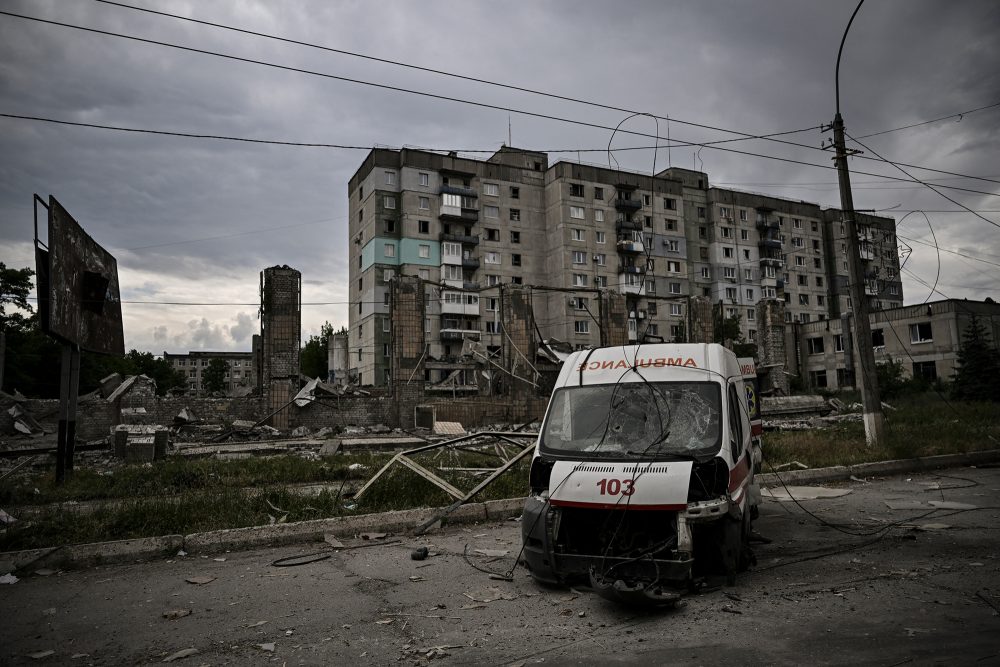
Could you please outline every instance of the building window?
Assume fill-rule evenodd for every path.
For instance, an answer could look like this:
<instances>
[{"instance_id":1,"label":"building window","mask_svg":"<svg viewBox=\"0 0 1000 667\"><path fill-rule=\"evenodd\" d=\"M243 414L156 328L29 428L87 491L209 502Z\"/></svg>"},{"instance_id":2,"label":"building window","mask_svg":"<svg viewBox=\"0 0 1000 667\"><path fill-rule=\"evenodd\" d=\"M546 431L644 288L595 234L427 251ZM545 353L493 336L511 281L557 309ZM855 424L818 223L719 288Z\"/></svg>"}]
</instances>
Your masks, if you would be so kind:
<instances>
[{"instance_id":1,"label":"building window","mask_svg":"<svg viewBox=\"0 0 1000 667\"><path fill-rule=\"evenodd\" d=\"M815 268L818 268L816 269L822 268L822 263L820 258L813 258L813 263Z\"/></svg>"},{"instance_id":2,"label":"building window","mask_svg":"<svg viewBox=\"0 0 1000 667\"><path fill-rule=\"evenodd\" d=\"M510 197L513 199L519 199L519 187L515 186L511 186L510 189Z\"/></svg>"},{"instance_id":3,"label":"building window","mask_svg":"<svg viewBox=\"0 0 1000 667\"><path fill-rule=\"evenodd\" d=\"M679 241L671 239L664 241L667 252L679 252Z\"/></svg>"},{"instance_id":4,"label":"building window","mask_svg":"<svg viewBox=\"0 0 1000 667\"><path fill-rule=\"evenodd\" d=\"M736 288L725 288L725 298L729 300L735 301L737 297L737 292Z\"/></svg>"},{"instance_id":5,"label":"building window","mask_svg":"<svg viewBox=\"0 0 1000 667\"><path fill-rule=\"evenodd\" d=\"M570 183L570 196L577 197L584 197L584 187L582 184Z\"/></svg>"},{"instance_id":6,"label":"building window","mask_svg":"<svg viewBox=\"0 0 1000 667\"><path fill-rule=\"evenodd\" d=\"M755 321L755 309L753 308L748 308L747 311L747 322L751 322Z\"/></svg>"},{"instance_id":7,"label":"building window","mask_svg":"<svg viewBox=\"0 0 1000 667\"><path fill-rule=\"evenodd\" d=\"M485 324L485 333L490 334L495 334L499 333L498 322L494 321L487 321Z\"/></svg>"},{"instance_id":8,"label":"building window","mask_svg":"<svg viewBox=\"0 0 1000 667\"><path fill-rule=\"evenodd\" d=\"M382 322L383 326L382 329L384 333L389 333L390 331L390 318L386 317L387 318L382 318Z\"/></svg>"},{"instance_id":9,"label":"building window","mask_svg":"<svg viewBox=\"0 0 1000 667\"><path fill-rule=\"evenodd\" d=\"M514 253L511 255L512 265L515 266L522 266L522 261L521 254Z\"/></svg>"},{"instance_id":10,"label":"building window","mask_svg":"<svg viewBox=\"0 0 1000 667\"><path fill-rule=\"evenodd\" d=\"M749 241L749 230L743 229L741 231L740 229L741 235L741 240L744 241Z\"/></svg>"},{"instance_id":11,"label":"building window","mask_svg":"<svg viewBox=\"0 0 1000 667\"><path fill-rule=\"evenodd\" d=\"M724 267L724 278L736 280L736 271L735 267Z\"/></svg>"},{"instance_id":12,"label":"building window","mask_svg":"<svg viewBox=\"0 0 1000 667\"><path fill-rule=\"evenodd\" d=\"M499 229L485 228L486 236L486 241L499 241Z\"/></svg>"},{"instance_id":13,"label":"building window","mask_svg":"<svg viewBox=\"0 0 1000 667\"><path fill-rule=\"evenodd\" d=\"M676 303L671 303L669 311L671 316L683 316L683 305Z\"/></svg>"},{"instance_id":14,"label":"building window","mask_svg":"<svg viewBox=\"0 0 1000 667\"><path fill-rule=\"evenodd\" d=\"M804 266L804 258L801 256L796 256L795 259L795 265L798 266Z\"/></svg>"},{"instance_id":15,"label":"building window","mask_svg":"<svg viewBox=\"0 0 1000 667\"><path fill-rule=\"evenodd\" d=\"M389 242L384 245L384 257L395 257L395 246Z\"/></svg>"},{"instance_id":16,"label":"building window","mask_svg":"<svg viewBox=\"0 0 1000 667\"><path fill-rule=\"evenodd\" d=\"M665 231L676 231L677 225L677 221L673 219L665 219Z\"/></svg>"},{"instance_id":17,"label":"building window","mask_svg":"<svg viewBox=\"0 0 1000 667\"><path fill-rule=\"evenodd\" d=\"M676 199L664 197L663 202L664 208L667 210L677 210Z\"/></svg>"},{"instance_id":18,"label":"building window","mask_svg":"<svg viewBox=\"0 0 1000 667\"><path fill-rule=\"evenodd\" d=\"M705 218L706 213L705 208L706 207L697 207L697 217L701 219Z\"/></svg>"},{"instance_id":19,"label":"building window","mask_svg":"<svg viewBox=\"0 0 1000 667\"><path fill-rule=\"evenodd\" d=\"M809 305L809 295L807 294L799 294L799 305Z\"/></svg>"},{"instance_id":20,"label":"building window","mask_svg":"<svg viewBox=\"0 0 1000 667\"><path fill-rule=\"evenodd\" d=\"M421 196L418 201L419 209L424 210L429 210L430 206L429 205L429 198Z\"/></svg>"},{"instance_id":21,"label":"building window","mask_svg":"<svg viewBox=\"0 0 1000 667\"><path fill-rule=\"evenodd\" d=\"M701 277L706 279L710 279L711 277L711 271L710 267L705 266L707 267L701 267Z\"/></svg>"},{"instance_id":22,"label":"building window","mask_svg":"<svg viewBox=\"0 0 1000 667\"><path fill-rule=\"evenodd\" d=\"M753 279L753 274L752 269L747 268L749 269L744 269L744 277L745 281L752 281Z\"/></svg>"},{"instance_id":23,"label":"building window","mask_svg":"<svg viewBox=\"0 0 1000 667\"><path fill-rule=\"evenodd\" d=\"M601 209L594 209L594 216L595 222L604 222L604 211Z\"/></svg>"},{"instance_id":24,"label":"building window","mask_svg":"<svg viewBox=\"0 0 1000 667\"><path fill-rule=\"evenodd\" d=\"M430 256L430 246L426 244L420 244L418 250L419 257L427 260Z\"/></svg>"},{"instance_id":25,"label":"building window","mask_svg":"<svg viewBox=\"0 0 1000 667\"><path fill-rule=\"evenodd\" d=\"M384 171L385 181L385 185L395 185L396 181L396 173L393 171Z\"/></svg>"},{"instance_id":26,"label":"building window","mask_svg":"<svg viewBox=\"0 0 1000 667\"><path fill-rule=\"evenodd\" d=\"M816 337L807 339L808 353L812 355L817 354L825 354L824 338L820 337Z\"/></svg>"},{"instance_id":27,"label":"building window","mask_svg":"<svg viewBox=\"0 0 1000 667\"><path fill-rule=\"evenodd\" d=\"M595 239L596 243L600 244L604 244L606 241L606 233L602 231L595 231Z\"/></svg>"},{"instance_id":28,"label":"building window","mask_svg":"<svg viewBox=\"0 0 1000 667\"><path fill-rule=\"evenodd\" d=\"M825 306L825 296L823 295L817 295L816 298L816 302L818 306Z\"/></svg>"},{"instance_id":29,"label":"building window","mask_svg":"<svg viewBox=\"0 0 1000 667\"><path fill-rule=\"evenodd\" d=\"M919 343L932 342L933 338L932 335L931 322L922 322L922 323L909 324L910 338L910 343Z\"/></svg>"},{"instance_id":30,"label":"building window","mask_svg":"<svg viewBox=\"0 0 1000 667\"><path fill-rule=\"evenodd\" d=\"M924 362L913 362L913 377L922 379L928 381L933 381L937 379L936 364L934 361L926 361Z\"/></svg>"},{"instance_id":31,"label":"building window","mask_svg":"<svg viewBox=\"0 0 1000 667\"><path fill-rule=\"evenodd\" d=\"M599 266L606 266L606 255L602 253L603 254L596 254L595 257L596 264Z\"/></svg>"},{"instance_id":32,"label":"building window","mask_svg":"<svg viewBox=\"0 0 1000 667\"><path fill-rule=\"evenodd\" d=\"M490 297L486 299L486 311L490 312L494 312L498 311L499 298Z\"/></svg>"},{"instance_id":33,"label":"building window","mask_svg":"<svg viewBox=\"0 0 1000 667\"><path fill-rule=\"evenodd\" d=\"M585 241L584 230L576 228L571 229L571 239L574 241Z\"/></svg>"},{"instance_id":34,"label":"building window","mask_svg":"<svg viewBox=\"0 0 1000 667\"><path fill-rule=\"evenodd\" d=\"M719 215L721 219L731 219L731 210L727 207L719 207Z\"/></svg>"},{"instance_id":35,"label":"building window","mask_svg":"<svg viewBox=\"0 0 1000 667\"><path fill-rule=\"evenodd\" d=\"M812 386L818 388L827 388L827 374L825 369L810 372L810 378Z\"/></svg>"},{"instance_id":36,"label":"building window","mask_svg":"<svg viewBox=\"0 0 1000 667\"><path fill-rule=\"evenodd\" d=\"M501 257L500 253L494 251L490 251L485 253L484 260L486 264L501 264Z\"/></svg>"},{"instance_id":37,"label":"building window","mask_svg":"<svg viewBox=\"0 0 1000 667\"><path fill-rule=\"evenodd\" d=\"M487 196L499 196L499 185L494 183L483 183L483 194Z\"/></svg>"},{"instance_id":38,"label":"building window","mask_svg":"<svg viewBox=\"0 0 1000 667\"><path fill-rule=\"evenodd\" d=\"M603 288L607 288L608 284L608 280L607 276L595 276L595 287Z\"/></svg>"},{"instance_id":39,"label":"building window","mask_svg":"<svg viewBox=\"0 0 1000 667\"><path fill-rule=\"evenodd\" d=\"M680 263L676 261L667 261L667 272L672 273L680 273Z\"/></svg>"},{"instance_id":40,"label":"building window","mask_svg":"<svg viewBox=\"0 0 1000 667\"><path fill-rule=\"evenodd\" d=\"M429 173L419 172L419 186L429 186Z\"/></svg>"},{"instance_id":41,"label":"building window","mask_svg":"<svg viewBox=\"0 0 1000 667\"><path fill-rule=\"evenodd\" d=\"M752 288L748 288L747 290L746 288L746 299L751 302L755 301L754 300L754 291Z\"/></svg>"},{"instance_id":42,"label":"building window","mask_svg":"<svg viewBox=\"0 0 1000 667\"><path fill-rule=\"evenodd\" d=\"M594 199L597 200L602 200L604 199L603 192L603 188L601 187L595 187L594 190Z\"/></svg>"},{"instance_id":43,"label":"building window","mask_svg":"<svg viewBox=\"0 0 1000 667\"><path fill-rule=\"evenodd\" d=\"M801 229L801 220L797 218L793 218L793 227L796 229Z\"/></svg>"},{"instance_id":44,"label":"building window","mask_svg":"<svg viewBox=\"0 0 1000 667\"><path fill-rule=\"evenodd\" d=\"M740 221L745 222L749 219L748 218L747 211L744 209L740 209L739 212L739 217Z\"/></svg>"},{"instance_id":45,"label":"building window","mask_svg":"<svg viewBox=\"0 0 1000 667\"><path fill-rule=\"evenodd\" d=\"M510 234L511 244L519 244L521 236L519 231L511 231Z\"/></svg>"},{"instance_id":46,"label":"building window","mask_svg":"<svg viewBox=\"0 0 1000 667\"><path fill-rule=\"evenodd\" d=\"M720 229L722 238L732 238L732 228L728 227L721 227Z\"/></svg>"},{"instance_id":47,"label":"building window","mask_svg":"<svg viewBox=\"0 0 1000 667\"><path fill-rule=\"evenodd\" d=\"M681 284L677 282L670 282L669 285L669 292L672 294L681 294Z\"/></svg>"},{"instance_id":48,"label":"building window","mask_svg":"<svg viewBox=\"0 0 1000 667\"><path fill-rule=\"evenodd\" d=\"M748 338L749 342L753 343L756 342L756 333L757 333L755 329L748 329Z\"/></svg>"},{"instance_id":49,"label":"building window","mask_svg":"<svg viewBox=\"0 0 1000 667\"><path fill-rule=\"evenodd\" d=\"M723 257L726 258L730 258L730 259L734 257L734 250L732 247L724 246L723 249Z\"/></svg>"},{"instance_id":50,"label":"building window","mask_svg":"<svg viewBox=\"0 0 1000 667\"><path fill-rule=\"evenodd\" d=\"M418 220L418 234L429 234L429 221L425 220Z\"/></svg>"},{"instance_id":51,"label":"building window","mask_svg":"<svg viewBox=\"0 0 1000 667\"><path fill-rule=\"evenodd\" d=\"M750 260L751 257L749 249L743 249L743 256L745 260Z\"/></svg>"},{"instance_id":52,"label":"building window","mask_svg":"<svg viewBox=\"0 0 1000 667\"><path fill-rule=\"evenodd\" d=\"M576 320L574 324L574 330L576 334L589 334L589 321L585 320Z\"/></svg>"},{"instance_id":53,"label":"building window","mask_svg":"<svg viewBox=\"0 0 1000 667\"><path fill-rule=\"evenodd\" d=\"M395 221L390 219L383 221L383 232L387 234L395 233Z\"/></svg>"},{"instance_id":54,"label":"building window","mask_svg":"<svg viewBox=\"0 0 1000 667\"><path fill-rule=\"evenodd\" d=\"M587 276L584 274L573 274L573 286L578 287L587 287Z\"/></svg>"},{"instance_id":55,"label":"building window","mask_svg":"<svg viewBox=\"0 0 1000 667\"><path fill-rule=\"evenodd\" d=\"M874 348L881 348L885 347L885 338L883 329L871 329L872 344Z\"/></svg>"},{"instance_id":56,"label":"building window","mask_svg":"<svg viewBox=\"0 0 1000 667\"><path fill-rule=\"evenodd\" d=\"M586 256L585 252L581 251L572 251L572 264L586 264Z\"/></svg>"},{"instance_id":57,"label":"building window","mask_svg":"<svg viewBox=\"0 0 1000 667\"><path fill-rule=\"evenodd\" d=\"M395 198L392 196L387 195L383 197L383 207L387 209L395 209L396 205Z\"/></svg>"},{"instance_id":58,"label":"building window","mask_svg":"<svg viewBox=\"0 0 1000 667\"><path fill-rule=\"evenodd\" d=\"M495 219L499 218L499 207L495 206L490 206L488 205L483 207L483 214L485 218Z\"/></svg>"},{"instance_id":59,"label":"building window","mask_svg":"<svg viewBox=\"0 0 1000 667\"><path fill-rule=\"evenodd\" d=\"M513 208L509 210L509 218L511 221L518 222L521 220L521 213L520 209L513 209Z\"/></svg>"},{"instance_id":60,"label":"building window","mask_svg":"<svg viewBox=\"0 0 1000 667\"><path fill-rule=\"evenodd\" d=\"M585 215L583 207L575 206L570 206L570 218L575 219L584 219Z\"/></svg>"},{"instance_id":61,"label":"building window","mask_svg":"<svg viewBox=\"0 0 1000 667\"><path fill-rule=\"evenodd\" d=\"M418 269L418 277L425 281L430 279L430 273L429 269Z\"/></svg>"},{"instance_id":62,"label":"building window","mask_svg":"<svg viewBox=\"0 0 1000 667\"><path fill-rule=\"evenodd\" d=\"M802 323L808 323L810 320L810 314L806 313L801 313L799 317L799 321Z\"/></svg>"},{"instance_id":63,"label":"building window","mask_svg":"<svg viewBox=\"0 0 1000 667\"><path fill-rule=\"evenodd\" d=\"M835 352L843 352L844 350L843 344L844 340L842 334L838 334L834 336Z\"/></svg>"},{"instance_id":64,"label":"building window","mask_svg":"<svg viewBox=\"0 0 1000 667\"><path fill-rule=\"evenodd\" d=\"M762 290L762 298L776 298L776 289L773 287L763 287Z\"/></svg>"},{"instance_id":65,"label":"building window","mask_svg":"<svg viewBox=\"0 0 1000 667\"><path fill-rule=\"evenodd\" d=\"M801 286L806 286L808 282L808 278L806 275L802 274L797 274L797 284Z\"/></svg>"},{"instance_id":66,"label":"building window","mask_svg":"<svg viewBox=\"0 0 1000 667\"><path fill-rule=\"evenodd\" d=\"M383 283L387 283L391 282L392 278L394 277L395 273L392 269L385 269L383 272Z\"/></svg>"},{"instance_id":67,"label":"building window","mask_svg":"<svg viewBox=\"0 0 1000 667\"><path fill-rule=\"evenodd\" d=\"M643 194L642 197L643 205L646 206L650 206L651 204L651 195L647 194Z\"/></svg>"}]
</instances>

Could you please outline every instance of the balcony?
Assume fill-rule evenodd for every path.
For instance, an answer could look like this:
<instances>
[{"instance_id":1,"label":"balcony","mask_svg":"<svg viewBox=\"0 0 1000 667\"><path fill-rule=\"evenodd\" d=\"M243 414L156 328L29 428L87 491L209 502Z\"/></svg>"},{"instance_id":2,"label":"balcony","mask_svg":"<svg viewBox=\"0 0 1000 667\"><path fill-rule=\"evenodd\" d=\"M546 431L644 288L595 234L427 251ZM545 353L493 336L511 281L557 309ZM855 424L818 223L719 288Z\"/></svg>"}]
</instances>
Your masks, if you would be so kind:
<instances>
[{"instance_id":1,"label":"balcony","mask_svg":"<svg viewBox=\"0 0 1000 667\"><path fill-rule=\"evenodd\" d=\"M478 198L478 194L474 189L449 185L442 185L439 190L439 194L452 194L464 197Z\"/></svg>"},{"instance_id":2,"label":"balcony","mask_svg":"<svg viewBox=\"0 0 1000 667\"><path fill-rule=\"evenodd\" d=\"M469 295L458 292L444 292L440 300L441 313L443 316L460 315L466 316L479 317L479 299L477 295Z\"/></svg>"},{"instance_id":3,"label":"balcony","mask_svg":"<svg viewBox=\"0 0 1000 667\"><path fill-rule=\"evenodd\" d=\"M643 270L639 267L635 266L624 265L620 265L618 271L621 274L641 274Z\"/></svg>"},{"instance_id":4,"label":"balcony","mask_svg":"<svg viewBox=\"0 0 1000 667\"><path fill-rule=\"evenodd\" d=\"M867 242L861 242L858 246L860 258L865 261L871 261L875 259L875 253L873 249L871 244Z\"/></svg>"},{"instance_id":5,"label":"balcony","mask_svg":"<svg viewBox=\"0 0 1000 667\"><path fill-rule=\"evenodd\" d=\"M449 342L456 341L461 341L467 339L478 341L481 336L481 332L477 330L459 329L440 329L440 340Z\"/></svg>"},{"instance_id":6,"label":"balcony","mask_svg":"<svg viewBox=\"0 0 1000 667\"><path fill-rule=\"evenodd\" d=\"M759 249L769 249L780 250L782 246L781 238L770 238L762 237L759 242Z\"/></svg>"},{"instance_id":7,"label":"balcony","mask_svg":"<svg viewBox=\"0 0 1000 667\"><path fill-rule=\"evenodd\" d=\"M780 268L783 266L783 262L780 258L780 256L768 256L762 254L759 260L761 266L772 266L776 268Z\"/></svg>"},{"instance_id":8,"label":"balcony","mask_svg":"<svg viewBox=\"0 0 1000 667\"><path fill-rule=\"evenodd\" d=\"M615 198L615 206L616 210L633 212L642 208L642 200L626 198Z\"/></svg>"},{"instance_id":9,"label":"balcony","mask_svg":"<svg viewBox=\"0 0 1000 667\"><path fill-rule=\"evenodd\" d=\"M440 241L445 242L453 242L471 245L478 245L480 241L480 237L476 235L454 234L448 233L440 233Z\"/></svg>"},{"instance_id":10,"label":"balcony","mask_svg":"<svg viewBox=\"0 0 1000 667\"><path fill-rule=\"evenodd\" d=\"M642 223L637 220L621 220L616 223L616 229L618 232L641 231L642 229Z\"/></svg>"},{"instance_id":11,"label":"balcony","mask_svg":"<svg viewBox=\"0 0 1000 667\"><path fill-rule=\"evenodd\" d=\"M471 208L461 208L453 206L449 206L441 205L438 219L447 222L474 223L478 221L479 217L478 210Z\"/></svg>"},{"instance_id":12,"label":"balcony","mask_svg":"<svg viewBox=\"0 0 1000 667\"><path fill-rule=\"evenodd\" d=\"M876 280L865 280L865 294L869 296L876 296L879 294L878 281Z\"/></svg>"},{"instance_id":13,"label":"balcony","mask_svg":"<svg viewBox=\"0 0 1000 667\"><path fill-rule=\"evenodd\" d=\"M476 258L468 257L464 257L462 260L462 265L463 269L470 270L474 271L479 269L480 265L480 260Z\"/></svg>"},{"instance_id":14,"label":"balcony","mask_svg":"<svg viewBox=\"0 0 1000 667\"><path fill-rule=\"evenodd\" d=\"M617 243L617 248L619 252L628 253L644 253L645 251L644 245L641 241L629 240L619 240Z\"/></svg>"},{"instance_id":15,"label":"balcony","mask_svg":"<svg viewBox=\"0 0 1000 667\"><path fill-rule=\"evenodd\" d=\"M776 234L780 233L780 227L777 222L757 219L756 223L756 227L762 234L769 232Z\"/></svg>"},{"instance_id":16,"label":"balcony","mask_svg":"<svg viewBox=\"0 0 1000 667\"><path fill-rule=\"evenodd\" d=\"M644 285L642 281L636 281L630 282L627 277L624 276L618 283L618 288L621 293L628 295L638 295L640 296L645 295Z\"/></svg>"}]
</instances>

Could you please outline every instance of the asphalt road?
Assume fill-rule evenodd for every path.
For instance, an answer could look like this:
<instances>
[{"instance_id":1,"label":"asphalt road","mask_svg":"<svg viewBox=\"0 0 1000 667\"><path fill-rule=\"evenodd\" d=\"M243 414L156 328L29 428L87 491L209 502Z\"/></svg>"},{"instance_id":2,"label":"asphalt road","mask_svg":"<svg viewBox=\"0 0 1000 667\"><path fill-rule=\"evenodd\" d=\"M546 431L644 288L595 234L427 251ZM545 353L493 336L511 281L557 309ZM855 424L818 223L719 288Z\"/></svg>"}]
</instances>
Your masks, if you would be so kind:
<instances>
[{"instance_id":1,"label":"asphalt road","mask_svg":"<svg viewBox=\"0 0 1000 667\"><path fill-rule=\"evenodd\" d=\"M963 468L934 474L846 483L844 497L801 501L819 519L856 535L822 524L793 503L767 501L755 527L774 542L755 547L758 563L736 585L689 597L675 610L651 612L619 607L583 590L540 588L519 568L512 583L494 580L470 566L461 555L467 544L474 564L497 572L509 569L521 543L517 522L448 529L417 541L402 535L402 542L340 552L325 560L296 567L273 567L275 559L325 548L320 544L170 560L25 577L15 584L0 586L0 662L18 664L112 665L158 663L183 648L198 651L175 664L454 664L722 664L1000 664L1000 544L997 529L1000 512L1000 470ZM426 545L439 554L421 562L409 559L412 546ZM979 507L975 510L933 509L929 501L959 502ZM173 610L190 610L190 615L172 620L163 615ZM505 556L475 554L476 549L509 551ZM215 578L207 583L187 583L190 577Z\"/></svg>"}]
</instances>

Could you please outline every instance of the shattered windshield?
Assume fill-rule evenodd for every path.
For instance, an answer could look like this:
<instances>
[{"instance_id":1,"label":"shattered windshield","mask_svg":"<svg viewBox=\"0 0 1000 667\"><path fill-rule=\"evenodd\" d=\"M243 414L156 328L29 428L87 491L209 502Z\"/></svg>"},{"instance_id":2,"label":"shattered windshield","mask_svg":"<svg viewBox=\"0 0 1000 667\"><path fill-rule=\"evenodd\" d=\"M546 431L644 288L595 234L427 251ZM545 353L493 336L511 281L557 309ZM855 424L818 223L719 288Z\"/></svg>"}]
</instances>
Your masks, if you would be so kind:
<instances>
[{"instance_id":1,"label":"shattered windshield","mask_svg":"<svg viewBox=\"0 0 1000 667\"><path fill-rule=\"evenodd\" d=\"M719 451L721 394L718 384L709 382L635 382L563 388L555 391L541 438L542 449L551 454L616 458L672 456L699 458L714 456Z\"/></svg>"}]
</instances>

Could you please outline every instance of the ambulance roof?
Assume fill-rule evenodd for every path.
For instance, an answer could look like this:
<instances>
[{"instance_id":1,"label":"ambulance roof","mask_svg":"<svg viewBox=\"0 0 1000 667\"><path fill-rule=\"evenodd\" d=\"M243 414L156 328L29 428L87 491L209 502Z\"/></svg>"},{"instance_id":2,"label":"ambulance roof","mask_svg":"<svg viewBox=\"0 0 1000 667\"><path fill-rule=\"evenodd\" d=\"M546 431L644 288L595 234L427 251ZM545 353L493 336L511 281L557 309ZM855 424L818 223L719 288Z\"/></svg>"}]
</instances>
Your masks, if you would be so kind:
<instances>
[{"instance_id":1,"label":"ambulance roof","mask_svg":"<svg viewBox=\"0 0 1000 667\"><path fill-rule=\"evenodd\" d=\"M556 383L557 387L615 383L619 382L706 381L720 381L726 378L742 376L741 368L734 353L719 344L693 344L649 344L606 347L574 352L565 362Z\"/></svg>"}]
</instances>

